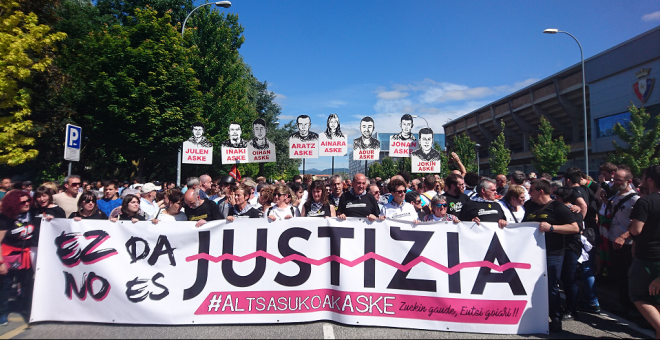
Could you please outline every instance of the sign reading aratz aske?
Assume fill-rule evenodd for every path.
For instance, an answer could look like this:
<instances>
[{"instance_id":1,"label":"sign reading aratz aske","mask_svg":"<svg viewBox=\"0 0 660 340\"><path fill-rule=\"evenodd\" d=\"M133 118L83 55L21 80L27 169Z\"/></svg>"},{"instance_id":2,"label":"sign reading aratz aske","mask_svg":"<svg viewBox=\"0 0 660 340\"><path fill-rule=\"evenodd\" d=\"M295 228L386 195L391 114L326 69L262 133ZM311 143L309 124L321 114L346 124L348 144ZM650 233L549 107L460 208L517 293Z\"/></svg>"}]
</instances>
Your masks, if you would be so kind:
<instances>
[{"instance_id":1,"label":"sign reading aratz aske","mask_svg":"<svg viewBox=\"0 0 660 340\"><path fill-rule=\"evenodd\" d=\"M188 140L183 143L182 150L183 150L181 162L187 164L212 164L213 152L213 144L204 136L205 130L204 124L200 122L196 122L191 125L192 136Z\"/></svg>"},{"instance_id":2,"label":"sign reading aratz aske","mask_svg":"<svg viewBox=\"0 0 660 340\"><path fill-rule=\"evenodd\" d=\"M228 128L229 139L225 140L221 145L221 150L222 164L231 164L248 163L248 142L242 138L242 130L240 124L233 122L231 122Z\"/></svg>"},{"instance_id":3,"label":"sign reading aratz aske","mask_svg":"<svg viewBox=\"0 0 660 340\"><path fill-rule=\"evenodd\" d=\"M337 115L333 113L329 115L327 122L327 127L325 132L321 133L319 137L320 145L320 156L345 156L347 153L347 137L341 130L341 126Z\"/></svg>"},{"instance_id":4,"label":"sign reading aratz aske","mask_svg":"<svg viewBox=\"0 0 660 340\"><path fill-rule=\"evenodd\" d=\"M297 132L291 134L289 140L289 157L293 159L312 158L318 158L319 154L319 135L310 130L312 124L310 116L304 115L299 115L296 120Z\"/></svg>"},{"instance_id":5,"label":"sign reading aratz aske","mask_svg":"<svg viewBox=\"0 0 660 340\"><path fill-rule=\"evenodd\" d=\"M389 153L389 157L410 157L410 154L418 148L418 142L416 136L412 133L413 123L413 118L410 114L406 114L401 117L400 124L401 132L395 135L390 136Z\"/></svg>"},{"instance_id":6,"label":"sign reading aratz aske","mask_svg":"<svg viewBox=\"0 0 660 340\"><path fill-rule=\"evenodd\" d=\"M80 161L81 140L82 136L82 128L78 126L67 124L66 127L65 144L64 155L64 159L68 161Z\"/></svg>"},{"instance_id":7,"label":"sign reading aratz aske","mask_svg":"<svg viewBox=\"0 0 660 340\"><path fill-rule=\"evenodd\" d=\"M375 126L374 120L368 116L361 119L359 128L361 136L353 140L353 156L354 160L379 160L380 146L380 141L376 138L373 137Z\"/></svg>"},{"instance_id":8,"label":"sign reading aratz aske","mask_svg":"<svg viewBox=\"0 0 660 340\"><path fill-rule=\"evenodd\" d=\"M515 224L501 230L494 224L436 222L415 226L390 220L373 222L352 218L342 222L332 219L297 218L272 222L266 219L237 220L232 223L216 220L196 229L193 222L139 223L59 219L42 223L31 322L62 321L140 324L221 324L282 323L332 320L346 324L488 333L548 333L548 303L544 236L538 229L538 223Z\"/></svg>"},{"instance_id":9,"label":"sign reading aratz aske","mask_svg":"<svg viewBox=\"0 0 660 340\"><path fill-rule=\"evenodd\" d=\"M276 162L276 147L271 141L267 139L267 125L264 119L259 118L259 119L254 120L252 124L254 137L248 144L248 162L252 163L253 162L261 163L270 162Z\"/></svg>"},{"instance_id":10,"label":"sign reading aratz aske","mask_svg":"<svg viewBox=\"0 0 660 340\"><path fill-rule=\"evenodd\" d=\"M434 148L434 135L432 129L428 128L423 128L418 132L420 148L411 153L411 173L439 173L441 170L441 153Z\"/></svg>"}]
</instances>

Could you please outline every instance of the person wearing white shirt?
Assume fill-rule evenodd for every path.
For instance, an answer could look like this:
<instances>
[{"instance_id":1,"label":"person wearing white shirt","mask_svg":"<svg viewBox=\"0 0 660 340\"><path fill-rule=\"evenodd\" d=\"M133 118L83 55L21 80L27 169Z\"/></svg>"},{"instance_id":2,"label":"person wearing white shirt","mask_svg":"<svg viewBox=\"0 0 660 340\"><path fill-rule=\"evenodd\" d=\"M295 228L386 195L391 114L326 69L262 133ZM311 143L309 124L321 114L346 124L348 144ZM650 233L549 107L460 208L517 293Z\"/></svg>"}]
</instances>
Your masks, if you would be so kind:
<instances>
[{"instance_id":1,"label":"person wearing white shirt","mask_svg":"<svg viewBox=\"0 0 660 340\"><path fill-rule=\"evenodd\" d=\"M166 208L160 210L157 215L156 219L160 221L172 222L177 221L188 221L187 217L183 211L182 212L184 194L179 190L172 190L167 197Z\"/></svg>"},{"instance_id":2,"label":"person wearing white shirt","mask_svg":"<svg viewBox=\"0 0 660 340\"><path fill-rule=\"evenodd\" d=\"M399 220L413 222L416 224L420 222L415 207L411 204L405 201L405 197L407 189L405 182L398 179L392 179L388 185L388 189L392 195L392 201L388 203L381 208L380 217L381 220L388 219Z\"/></svg>"},{"instance_id":3,"label":"person wearing white shirt","mask_svg":"<svg viewBox=\"0 0 660 340\"><path fill-rule=\"evenodd\" d=\"M155 200L157 193L157 187L152 183L148 183L143 185L141 189L140 209L148 215L148 220L151 220L155 218L159 211L159 205Z\"/></svg>"},{"instance_id":4,"label":"person wearing white shirt","mask_svg":"<svg viewBox=\"0 0 660 340\"><path fill-rule=\"evenodd\" d=\"M507 192L504 197L500 202L501 204L508 223L521 223L524 217L525 213L524 206L526 189L521 186L512 184L509 187Z\"/></svg>"},{"instance_id":5,"label":"person wearing white shirt","mask_svg":"<svg viewBox=\"0 0 660 340\"><path fill-rule=\"evenodd\" d=\"M272 221L284 220L289 219L296 217L300 217L300 212L298 208L293 206L288 203L291 195L291 190L286 185L280 184L275 189L273 195L273 199L276 205L269 208L264 215L264 217Z\"/></svg>"}]
</instances>

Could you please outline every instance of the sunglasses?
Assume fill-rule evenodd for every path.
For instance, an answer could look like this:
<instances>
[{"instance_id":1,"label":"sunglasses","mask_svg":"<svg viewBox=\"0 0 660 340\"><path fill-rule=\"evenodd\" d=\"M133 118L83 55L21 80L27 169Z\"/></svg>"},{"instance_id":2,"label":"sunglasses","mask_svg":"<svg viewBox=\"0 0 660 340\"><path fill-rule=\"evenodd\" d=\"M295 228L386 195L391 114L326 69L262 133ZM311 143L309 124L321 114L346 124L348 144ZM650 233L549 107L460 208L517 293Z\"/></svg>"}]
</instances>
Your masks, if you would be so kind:
<instances>
[{"instance_id":1,"label":"sunglasses","mask_svg":"<svg viewBox=\"0 0 660 340\"><path fill-rule=\"evenodd\" d=\"M96 201L91 199L88 199L84 200L84 203L87 204L92 203L96 203Z\"/></svg>"},{"instance_id":2,"label":"sunglasses","mask_svg":"<svg viewBox=\"0 0 660 340\"><path fill-rule=\"evenodd\" d=\"M23 205L30 204L30 200L24 200L26 201L21 200L20 203Z\"/></svg>"},{"instance_id":3,"label":"sunglasses","mask_svg":"<svg viewBox=\"0 0 660 340\"><path fill-rule=\"evenodd\" d=\"M441 204L436 204L435 207L441 208L445 208L449 205L445 203Z\"/></svg>"},{"instance_id":4,"label":"sunglasses","mask_svg":"<svg viewBox=\"0 0 660 340\"><path fill-rule=\"evenodd\" d=\"M407 192L404 190L395 190L397 191L392 191L397 194L403 194Z\"/></svg>"},{"instance_id":5,"label":"sunglasses","mask_svg":"<svg viewBox=\"0 0 660 340\"><path fill-rule=\"evenodd\" d=\"M72 186L80 186L81 184L81 182L75 182L73 183L69 184Z\"/></svg>"},{"instance_id":6,"label":"sunglasses","mask_svg":"<svg viewBox=\"0 0 660 340\"><path fill-rule=\"evenodd\" d=\"M275 193L274 192L273 197L278 197L282 196L287 197L290 195L286 194Z\"/></svg>"}]
</instances>

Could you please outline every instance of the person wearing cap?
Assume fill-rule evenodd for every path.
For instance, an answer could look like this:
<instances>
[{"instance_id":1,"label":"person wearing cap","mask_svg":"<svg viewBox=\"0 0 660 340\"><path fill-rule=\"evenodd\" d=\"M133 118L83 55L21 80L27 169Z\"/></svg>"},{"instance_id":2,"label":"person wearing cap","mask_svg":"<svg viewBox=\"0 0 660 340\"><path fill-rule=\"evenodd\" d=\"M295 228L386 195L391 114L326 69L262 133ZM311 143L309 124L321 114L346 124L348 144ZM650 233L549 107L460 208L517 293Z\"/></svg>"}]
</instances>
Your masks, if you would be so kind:
<instances>
[{"instance_id":1,"label":"person wearing cap","mask_svg":"<svg viewBox=\"0 0 660 340\"><path fill-rule=\"evenodd\" d=\"M222 177L218 182L219 186L219 190L216 199L215 197L212 201L216 203L223 218L228 217L229 209L234 205L233 202L234 198L229 195L227 195L227 191L230 186L236 185L236 181L234 177L226 175Z\"/></svg>"},{"instance_id":2,"label":"person wearing cap","mask_svg":"<svg viewBox=\"0 0 660 340\"><path fill-rule=\"evenodd\" d=\"M140 209L144 212L149 216L148 220L153 220L160 209L159 204L155 200L159 188L152 183L145 183L141 188Z\"/></svg>"},{"instance_id":3,"label":"person wearing cap","mask_svg":"<svg viewBox=\"0 0 660 340\"><path fill-rule=\"evenodd\" d=\"M254 207L258 205L258 195L255 194L256 189L257 185L252 179L248 179L242 184L244 184L250 188L250 193L248 201L249 204Z\"/></svg>"},{"instance_id":4,"label":"person wearing cap","mask_svg":"<svg viewBox=\"0 0 660 340\"><path fill-rule=\"evenodd\" d=\"M121 186L118 191L118 195L121 196L124 190L128 188L129 188L129 183L128 181L124 181L122 184L122 188Z\"/></svg>"},{"instance_id":5,"label":"person wearing cap","mask_svg":"<svg viewBox=\"0 0 660 340\"><path fill-rule=\"evenodd\" d=\"M32 196L34 195L33 187L33 183L30 181L26 181L22 182L22 190L26 191L27 192Z\"/></svg>"}]
</instances>

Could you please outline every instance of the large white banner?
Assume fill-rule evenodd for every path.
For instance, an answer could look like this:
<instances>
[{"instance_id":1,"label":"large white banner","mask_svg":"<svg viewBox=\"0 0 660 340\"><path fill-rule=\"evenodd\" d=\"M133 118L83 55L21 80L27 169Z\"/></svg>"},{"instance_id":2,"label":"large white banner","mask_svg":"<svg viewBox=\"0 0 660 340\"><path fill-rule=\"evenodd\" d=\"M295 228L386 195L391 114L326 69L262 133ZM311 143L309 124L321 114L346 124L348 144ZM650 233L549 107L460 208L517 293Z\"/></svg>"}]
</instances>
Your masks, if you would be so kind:
<instances>
[{"instance_id":1,"label":"large white banner","mask_svg":"<svg viewBox=\"0 0 660 340\"><path fill-rule=\"evenodd\" d=\"M218 324L283 323L330 320L347 324L467 332L521 334L548 333L548 313L545 242L535 223L509 225L503 230L489 224L443 222L415 225L390 221L368 222L361 219L338 220L314 218L295 218L291 220L270 222L265 219L239 219L232 223L216 221L195 229L193 222L138 223L58 219L42 223L31 321L64 321L130 324Z\"/></svg>"}]
</instances>

